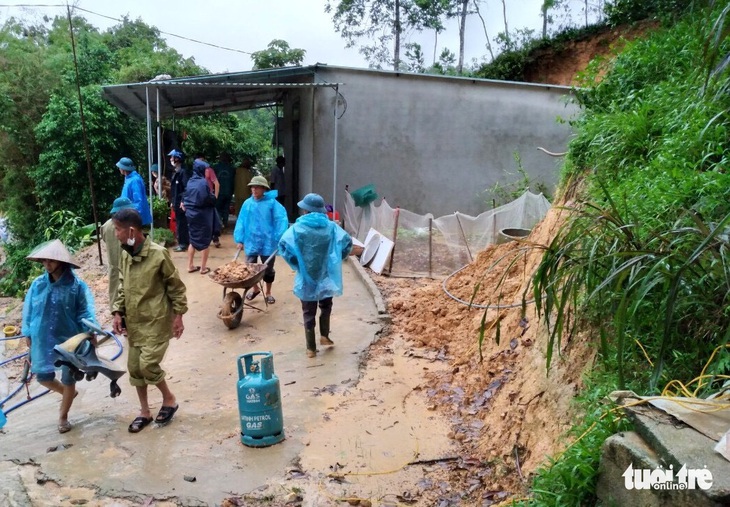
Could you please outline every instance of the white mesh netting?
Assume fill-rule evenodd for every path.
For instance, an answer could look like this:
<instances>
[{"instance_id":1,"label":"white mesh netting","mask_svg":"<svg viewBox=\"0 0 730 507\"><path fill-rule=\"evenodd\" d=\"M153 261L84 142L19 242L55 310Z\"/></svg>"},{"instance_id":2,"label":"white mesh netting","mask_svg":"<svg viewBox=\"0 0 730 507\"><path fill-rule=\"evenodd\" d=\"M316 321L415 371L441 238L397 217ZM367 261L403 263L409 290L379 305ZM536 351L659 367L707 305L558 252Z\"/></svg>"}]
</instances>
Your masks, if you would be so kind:
<instances>
[{"instance_id":1,"label":"white mesh netting","mask_svg":"<svg viewBox=\"0 0 730 507\"><path fill-rule=\"evenodd\" d=\"M550 207L549 201L541 194L537 195L528 191L512 202L485 212L476 217L458 213L435 218L431 214L418 215L402 208L392 208L383 198L378 206L373 202L364 207L358 207L348 192L345 198L344 222L346 231L363 243L371 228L396 244L383 272L395 276L428 276L433 277L447 275L473 261L477 254L488 245L504 241L510 229L517 229L516 233L526 232L543 219Z\"/></svg>"}]
</instances>

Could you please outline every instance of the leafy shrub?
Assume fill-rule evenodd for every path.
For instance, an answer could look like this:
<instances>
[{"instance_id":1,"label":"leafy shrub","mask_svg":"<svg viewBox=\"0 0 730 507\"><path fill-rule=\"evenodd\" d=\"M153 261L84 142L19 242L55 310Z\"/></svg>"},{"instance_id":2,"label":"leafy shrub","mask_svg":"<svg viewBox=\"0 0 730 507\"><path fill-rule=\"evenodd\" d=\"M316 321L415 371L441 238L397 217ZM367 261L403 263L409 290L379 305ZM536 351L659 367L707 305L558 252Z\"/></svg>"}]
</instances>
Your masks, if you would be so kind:
<instances>
[{"instance_id":1,"label":"leafy shrub","mask_svg":"<svg viewBox=\"0 0 730 507\"><path fill-rule=\"evenodd\" d=\"M22 298L28 289L32 280L41 273L42 268L41 264L25 259L35 245L23 244L17 241L6 243L2 244L6 255L5 260L0 270L0 294L5 297L11 297Z\"/></svg>"},{"instance_id":2,"label":"leafy shrub","mask_svg":"<svg viewBox=\"0 0 730 507\"><path fill-rule=\"evenodd\" d=\"M170 211L170 206L169 202L165 199L158 196L153 196L152 207L152 212L154 225L159 228L166 227Z\"/></svg>"},{"instance_id":3,"label":"leafy shrub","mask_svg":"<svg viewBox=\"0 0 730 507\"><path fill-rule=\"evenodd\" d=\"M175 238L173 233L170 229L164 228L155 228L153 233L154 241L162 246L167 247L171 246L175 244Z\"/></svg>"},{"instance_id":4,"label":"leafy shrub","mask_svg":"<svg viewBox=\"0 0 730 507\"><path fill-rule=\"evenodd\" d=\"M605 14L609 24L614 26L631 23L642 20L658 17L664 17L680 13L693 4L693 1L681 0L614 0L606 4L605 9Z\"/></svg>"},{"instance_id":5,"label":"leafy shrub","mask_svg":"<svg viewBox=\"0 0 730 507\"><path fill-rule=\"evenodd\" d=\"M94 224L84 224L81 218L70 211L56 211L51 214L47 222L43 234L44 241L58 239L73 253L90 244L94 241L93 236L96 231Z\"/></svg>"},{"instance_id":6,"label":"leafy shrub","mask_svg":"<svg viewBox=\"0 0 730 507\"><path fill-rule=\"evenodd\" d=\"M11 297L23 297L33 279L42 273L43 269L40 263L30 261L25 258L39 243L58 238L68 249L72 254L93 242L95 231L94 224L84 224L81 218L69 211L58 211L50 214L45 223L45 227L37 237L32 239L23 241L17 240L2 244L7 256L0 272L0 295Z\"/></svg>"},{"instance_id":7,"label":"leafy shrub","mask_svg":"<svg viewBox=\"0 0 730 507\"><path fill-rule=\"evenodd\" d=\"M551 199L549 190L546 184L540 181L531 180L522 164L520 154L514 151L513 156L515 161L517 170L517 174L508 173L507 176L517 176L516 180L505 184L497 182L491 187L485 190L487 205L496 207L504 205L513 201L520 197L528 190L534 193L542 193L548 200ZM504 180L508 179L505 176Z\"/></svg>"}]
</instances>

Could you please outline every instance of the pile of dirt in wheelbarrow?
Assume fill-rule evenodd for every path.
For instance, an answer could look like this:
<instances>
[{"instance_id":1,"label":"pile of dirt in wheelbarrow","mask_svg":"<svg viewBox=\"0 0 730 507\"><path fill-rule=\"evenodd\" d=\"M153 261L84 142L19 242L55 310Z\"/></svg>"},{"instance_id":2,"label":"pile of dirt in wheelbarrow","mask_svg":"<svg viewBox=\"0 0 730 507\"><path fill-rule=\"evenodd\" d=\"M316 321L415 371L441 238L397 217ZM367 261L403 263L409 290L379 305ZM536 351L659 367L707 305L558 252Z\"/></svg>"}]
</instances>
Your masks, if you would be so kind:
<instances>
[{"instance_id":1,"label":"pile of dirt in wheelbarrow","mask_svg":"<svg viewBox=\"0 0 730 507\"><path fill-rule=\"evenodd\" d=\"M581 386L582 372L593 363L594 352L577 338L565 344L560 358L555 355L549 374L546 368L546 331L536 314L535 305L528 302L524 316L520 304L523 294L531 301L530 277L542 256L543 246L548 244L565 217L554 207L526 240L491 246L481 252L472 263L445 280L376 278L376 283L386 299L392 322L388 333L390 337L400 336L422 347L435 349L452 365L444 374L429 373L425 392L432 400L433 406L448 413L453 425L450 436L461 444L464 456L471 456L474 470L469 473L453 469L449 479L450 487L463 506L467 499L475 504L522 493L529 484L530 474L550 456L559 452L567 446L562 437L571 424L574 410L570 402ZM481 327L486 330L480 346L479 339ZM497 344L497 328L501 337Z\"/></svg>"}]
</instances>

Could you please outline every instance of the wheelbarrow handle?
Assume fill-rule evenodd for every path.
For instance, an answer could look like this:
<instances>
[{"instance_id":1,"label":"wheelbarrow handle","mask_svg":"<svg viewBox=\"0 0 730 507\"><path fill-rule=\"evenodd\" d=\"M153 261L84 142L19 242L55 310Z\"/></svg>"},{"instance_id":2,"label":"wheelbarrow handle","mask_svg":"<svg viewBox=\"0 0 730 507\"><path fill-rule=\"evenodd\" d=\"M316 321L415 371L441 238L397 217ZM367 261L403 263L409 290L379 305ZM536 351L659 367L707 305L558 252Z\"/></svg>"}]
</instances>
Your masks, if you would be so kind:
<instances>
[{"instance_id":1,"label":"wheelbarrow handle","mask_svg":"<svg viewBox=\"0 0 730 507\"><path fill-rule=\"evenodd\" d=\"M278 249L275 249L273 253L264 261L264 264L268 265L273 258L277 255L278 251Z\"/></svg>"},{"instance_id":2,"label":"wheelbarrow handle","mask_svg":"<svg viewBox=\"0 0 730 507\"><path fill-rule=\"evenodd\" d=\"M268 265L273 258L277 255L278 251L278 249L277 249L262 263ZM238 249L235 254L233 258L233 262L237 260L242 250L243 249Z\"/></svg>"}]
</instances>

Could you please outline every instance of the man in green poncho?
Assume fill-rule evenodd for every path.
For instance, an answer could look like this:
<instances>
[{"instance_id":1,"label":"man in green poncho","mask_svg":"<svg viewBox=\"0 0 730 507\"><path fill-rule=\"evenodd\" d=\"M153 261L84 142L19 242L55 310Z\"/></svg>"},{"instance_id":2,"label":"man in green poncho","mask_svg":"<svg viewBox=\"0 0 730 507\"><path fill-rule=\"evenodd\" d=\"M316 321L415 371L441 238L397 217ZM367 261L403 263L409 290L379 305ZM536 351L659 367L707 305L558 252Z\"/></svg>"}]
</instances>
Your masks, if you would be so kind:
<instances>
[{"instance_id":1,"label":"man in green poncho","mask_svg":"<svg viewBox=\"0 0 730 507\"><path fill-rule=\"evenodd\" d=\"M129 426L129 432L137 433L153 421L148 400L148 385L155 385L162 395L162 406L154 421L161 425L168 423L178 409L178 404L165 379L166 374L160 365L172 337L179 338L183 332L183 314L187 312L186 288L180 277L167 249L155 243L142 233L142 219L135 209L124 209L117 212L113 218L116 238L121 242L122 253L119 266L120 272L120 283L116 299L112 305L114 333L126 335L129 343L128 352L128 368L131 385L135 386L140 403L140 413Z\"/></svg>"}]
</instances>

